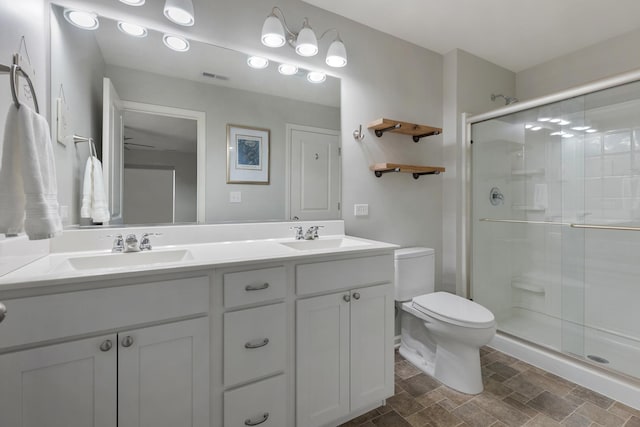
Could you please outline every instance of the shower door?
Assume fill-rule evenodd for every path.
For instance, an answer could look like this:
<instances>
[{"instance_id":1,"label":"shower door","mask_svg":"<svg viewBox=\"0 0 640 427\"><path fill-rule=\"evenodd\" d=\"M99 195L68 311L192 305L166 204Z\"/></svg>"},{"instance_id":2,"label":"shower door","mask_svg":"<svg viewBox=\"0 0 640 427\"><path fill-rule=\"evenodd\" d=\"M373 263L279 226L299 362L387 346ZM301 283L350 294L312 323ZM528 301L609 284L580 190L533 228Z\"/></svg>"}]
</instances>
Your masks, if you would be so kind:
<instances>
[{"instance_id":1,"label":"shower door","mask_svg":"<svg viewBox=\"0 0 640 427\"><path fill-rule=\"evenodd\" d=\"M640 311L635 307L640 299L640 233L632 230L640 224L640 83L633 83L471 124L471 292L474 299L489 308L496 315L499 330L525 340L640 378ZM604 229L613 226L624 229Z\"/></svg>"}]
</instances>

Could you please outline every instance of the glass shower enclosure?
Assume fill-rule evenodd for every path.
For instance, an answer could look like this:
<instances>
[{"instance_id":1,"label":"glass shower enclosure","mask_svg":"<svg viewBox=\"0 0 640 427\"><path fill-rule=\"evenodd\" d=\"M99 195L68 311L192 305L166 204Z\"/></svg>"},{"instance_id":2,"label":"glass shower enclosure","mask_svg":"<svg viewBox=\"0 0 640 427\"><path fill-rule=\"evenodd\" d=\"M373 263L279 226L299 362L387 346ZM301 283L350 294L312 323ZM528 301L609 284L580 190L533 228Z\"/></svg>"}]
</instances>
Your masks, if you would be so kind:
<instances>
[{"instance_id":1,"label":"glass shower enclosure","mask_svg":"<svg viewBox=\"0 0 640 427\"><path fill-rule=\"evenodd\" d=\"M640 380L640 82L631 82L471 124L470 294L475 300L495 313L500 331L550 349L567 354Z\"/></svg>"}]
</instances>

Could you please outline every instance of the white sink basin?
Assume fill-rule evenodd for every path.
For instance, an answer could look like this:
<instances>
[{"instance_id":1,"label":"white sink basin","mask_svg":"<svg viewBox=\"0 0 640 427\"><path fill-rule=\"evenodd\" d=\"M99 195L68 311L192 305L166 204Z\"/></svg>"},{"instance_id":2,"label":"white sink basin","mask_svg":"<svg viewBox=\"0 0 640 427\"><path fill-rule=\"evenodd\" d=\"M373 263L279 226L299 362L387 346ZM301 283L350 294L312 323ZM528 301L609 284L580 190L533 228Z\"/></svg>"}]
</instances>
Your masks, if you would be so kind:
<instances>
[{"instance_id":1,"label":"white sink basin","mask_svg":"<svg viewBox=\"0 0 640 427\"><path fill-rule=\"evenodd\" d=\"M193 257L189 250L181 249L179 250L171 250L125 253L113 253L90 256L80 256L66 259L68 264L72 269L79 270L89 270L134 267L170 263L193 259Z\"/></svg>"},{"instance_id":2,"label":"white sink basin","mask_svg":"<svg viewBox=\"0 0 640 427\"><path fill-rule=\"evenodd\" d=\"M280 242L280 244L299 251L317 250L328 249L335 249L360 246L367 246L371 244L364 241L348 238L342 238L324 239L320 238L316 240L298 240L290 242Z\"/></svg>"}]
</instances>

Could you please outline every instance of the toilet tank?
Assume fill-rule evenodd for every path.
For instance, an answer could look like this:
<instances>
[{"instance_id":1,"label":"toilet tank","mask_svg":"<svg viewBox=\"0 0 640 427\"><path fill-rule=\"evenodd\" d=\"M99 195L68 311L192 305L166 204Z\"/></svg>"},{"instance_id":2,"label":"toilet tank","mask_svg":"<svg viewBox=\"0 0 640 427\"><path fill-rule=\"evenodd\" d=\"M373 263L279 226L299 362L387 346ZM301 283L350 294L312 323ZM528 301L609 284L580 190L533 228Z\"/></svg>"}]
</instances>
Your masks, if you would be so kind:
<instances>
[{"instance_id":1,"label":"toilet tank","mask_svg":"<svg viewBox=\"0 0 640 427\"><path fill-rule=\"evenodd\" d=\"M412 247L395 250L395 300L400 301L407 301L417 296L434 292L435 284L435 253L434 249L421 247Z\"/></svg>"}]
</instances>

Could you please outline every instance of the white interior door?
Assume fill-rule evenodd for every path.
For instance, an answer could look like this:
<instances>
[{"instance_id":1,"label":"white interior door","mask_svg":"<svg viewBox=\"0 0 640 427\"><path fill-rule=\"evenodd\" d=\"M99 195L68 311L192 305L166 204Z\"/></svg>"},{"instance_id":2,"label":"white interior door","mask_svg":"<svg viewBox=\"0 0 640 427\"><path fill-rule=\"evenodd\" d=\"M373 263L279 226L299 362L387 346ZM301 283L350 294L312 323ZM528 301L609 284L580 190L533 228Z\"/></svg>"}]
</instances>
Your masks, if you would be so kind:
<instances>
[{"instance_id":1,"label":"white interior door","mask_svg":"<svg viewBox=\"0 0 640 427\"><path fill-rule=\"evenodd\" d=\"M123 109L122 102L109 78L104 78L103 83L103 118L102 159L104 175L104 182L110 210L112 218L111 223L122 223L122 216L123 194L122 188L123 184Z\"/></svg>"},{"instance_id":2,"label":"white interior door","mask_svg":"<svg viewBox=\"0 0 640 427\"><path fill-rule=\"evenodd\" d=\"M289 219L312 220L340 219L340 143L338 131L293 125L288 125L290 180L289 184L290 192L289 202L290 212Z\"/></svg>"}]
</instances>

